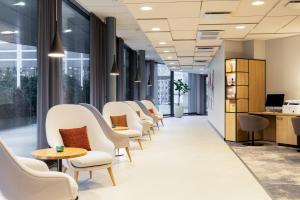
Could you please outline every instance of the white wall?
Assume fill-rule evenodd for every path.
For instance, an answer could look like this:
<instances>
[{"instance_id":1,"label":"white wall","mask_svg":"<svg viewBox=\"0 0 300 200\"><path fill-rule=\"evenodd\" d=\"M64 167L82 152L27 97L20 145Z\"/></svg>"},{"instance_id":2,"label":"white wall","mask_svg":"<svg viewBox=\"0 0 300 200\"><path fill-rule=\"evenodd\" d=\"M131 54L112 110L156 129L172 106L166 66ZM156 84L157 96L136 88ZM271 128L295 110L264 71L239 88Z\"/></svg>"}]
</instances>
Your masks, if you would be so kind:
<instances>
[{"instance_id":1,"label":"white wall","mask_svg":"<svg viewBox=\"0 0 300 200\"><path fill-rule=\"evenodd\" d=\"M278 39L270 40L266 42L266 47L267 73L266 77L267 81L266 85L267 93L285 93L285 99L300 99L300 36L295 36L293 37Z\"/></svg>"},{"instance_id":2,"label":"white wall","mask_svg":"<svg viewBox=\"0 0 300 200\"><path fill-rule=\"evenodd\" d=\"M225 109L225 102L224 104L225 96L225 85L224 87L225 81L225 76L224 63L225 61L224 44L219 50L216 55L211 62L209 66L210 72L214 71L214 94L209 94L213 96L212 108L211 109L209 105L208 112L208 119L211 123L218 131L223 137L225 133L224 129L225 125L224 126L225 121L224 117Z\"/></svg>"}]
</instances>

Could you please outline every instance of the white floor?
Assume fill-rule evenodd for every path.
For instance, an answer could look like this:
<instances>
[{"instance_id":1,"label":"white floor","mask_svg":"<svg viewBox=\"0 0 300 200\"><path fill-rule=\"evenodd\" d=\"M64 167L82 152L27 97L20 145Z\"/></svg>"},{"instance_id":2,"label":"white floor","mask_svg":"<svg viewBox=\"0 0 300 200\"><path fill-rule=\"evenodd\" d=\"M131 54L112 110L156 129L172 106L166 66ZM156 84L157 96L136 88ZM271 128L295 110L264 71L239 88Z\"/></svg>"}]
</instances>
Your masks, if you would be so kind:
<instances>
[{"instance_id":1,"label":"white floor","mask_svg":"<svg viewBox=\"0 0 300 200\"><path fill-rule=\"evenodd\" d=\"M145 139L143 151L139 150L134 142L132 145L132 151L133 163L129 163L126 157L118 158L113 168L117 184L116 188L112 186L106 170L95 172L92 180L88 180L88 174L81 173L79 185L80 189L79 198L81 200L191 200L271 200L262 187L243 164L211 127L205 117L185 117L181 119L171 118L165 119L165 127L161 128L161 131L154 136L151 142Z\"/></svg>"}]
</instances>

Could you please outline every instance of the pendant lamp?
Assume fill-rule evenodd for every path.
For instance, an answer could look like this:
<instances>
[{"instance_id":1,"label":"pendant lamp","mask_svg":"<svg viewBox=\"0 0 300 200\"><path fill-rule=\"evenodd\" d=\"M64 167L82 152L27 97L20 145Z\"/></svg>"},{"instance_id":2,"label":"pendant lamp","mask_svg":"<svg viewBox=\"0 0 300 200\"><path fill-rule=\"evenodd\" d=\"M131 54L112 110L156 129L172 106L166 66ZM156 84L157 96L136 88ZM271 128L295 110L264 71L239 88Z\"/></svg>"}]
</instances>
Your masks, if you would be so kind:
<instances>
[{"instance_id":1,"label":"pendant lamp","mask_svg":"<svg viewBox=\"0 0 300 200\"><path fill-rule=\"evenodd\" d=\"M111 70L110 75L113 76L119 76L120 72L119 74L119 70L118 67L116 63L116 59L114 55L114 60Z\"/></svg>"},{"instance_id":2,"label":"pendant lamp","mask_svg":"<svg viewBox=\"0 0 300 200\"><path fill-rule=\"evenodd\" d=\"M55 27L56 29L54 37L54 41L53 39L51 47L50 49L50 53L49 51L48 55L50 57L58 58L63 57L65 56L64 51L61 40L59 31L58 27L58 23L57 14L58 16L57 9L57 0L56 1L56 27Z\"/></svg>"}]
</instances>

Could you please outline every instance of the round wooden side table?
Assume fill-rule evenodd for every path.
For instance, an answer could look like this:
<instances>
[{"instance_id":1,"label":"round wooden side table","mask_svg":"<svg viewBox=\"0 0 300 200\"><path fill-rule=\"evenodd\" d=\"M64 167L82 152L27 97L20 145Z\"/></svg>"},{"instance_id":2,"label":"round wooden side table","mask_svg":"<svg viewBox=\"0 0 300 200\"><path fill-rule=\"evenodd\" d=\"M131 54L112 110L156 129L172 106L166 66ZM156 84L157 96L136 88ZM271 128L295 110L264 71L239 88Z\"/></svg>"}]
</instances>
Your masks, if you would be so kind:
<instances>
[{"instance_id":1,"label":"round wooden side table","mask_svg":"<svg viewBox=\"0 0 300 200\"><path fill-rule=\"evenodd\" d=\"M32 156L37 159L42 160L57 160L57 171L62 172L62 160L65 159L73 158L83 156L87 154L87 150L81 148L77 148L65 147L63 152L57 152L56 149L52 148L40 149L33 152L32 151Z\"/></svg>"}]
</instances>

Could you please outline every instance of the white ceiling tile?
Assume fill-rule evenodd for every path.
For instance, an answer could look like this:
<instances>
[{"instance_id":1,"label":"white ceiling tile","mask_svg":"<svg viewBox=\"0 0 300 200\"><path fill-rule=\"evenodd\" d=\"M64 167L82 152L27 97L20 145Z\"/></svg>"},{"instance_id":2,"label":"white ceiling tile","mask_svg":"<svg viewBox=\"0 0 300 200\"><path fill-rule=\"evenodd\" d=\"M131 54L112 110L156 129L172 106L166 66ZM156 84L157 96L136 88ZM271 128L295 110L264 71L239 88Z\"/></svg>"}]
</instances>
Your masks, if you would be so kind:
<instances>
[{"instance_id":1,"label":"white ceiling tile","mask_svg":"<svg viewBox=\"0 0 300 200\"><path fill-rule=\"evenodd\" d=\"M171 30L186 31L197 30L197 27L199 23L199 18L177 18L175 19L168 19L170 27Z\"/></svg>"},{"instance_id":2,"label":"white ceiling tile","mask_svg":"<svg viewBox=\"0 0 300 200\"><path fill-rule=\"evenodd\" d=\"M201 2L174 2L170 3L151 3L147 4L152 7L154 9L153 10L146 12L141 10L140 7L144 4L127 4L128 9L129 9L136 19L145 19L176 18L194 17L198 17L200 16L200 12Z\"/></svg>"},{"instance_id":3,"label":"white ceiling tile","mask_svg":"<svg viewBox=\"0 0 300 200\"><path fill-rule=\"evenodd\" d=\"M300 9L295 9L286 7L286 6L289 1L290 0L281 0L276 6L268 15L269 16L279 16L296 15L300 15Z\"/></svg>"},{"instance_id":4,"label":"white ceiling tile","mask_svg":"<svg viewBox=\"0 0 300 200\"><path fill-rule=\"evenodd\" d=\"M171 30L169 28L168 21L165 19L149 19L145 20L137 20L137 21L141 28L144 32L152 32L152 28L160 28L160 31L167 31Z\"/></svg>"},{"instance_id":5,"label":"white ceiling tile","mask_svg":"<svg viewBox=\"0 0 300 200\"><path fill-rule=\"evenodd\" d=\"M298 34L296 33L292 34L248 34L246 38L247 39L252 40L256 39L257 40L267 40L272 39L283 38L292 36L299 35L299 32Z\"/></svg>"},{"instance_id":6,"label":"white ceiling tile","mask_svg":"<svg viewBox=\"0 0 300 200\"><path fill-rule=\"evenodd\" d=\"M279 30L278 33L294 33L299 32L300 34L300 18L299 16L297 17L292 21L288 24Z\"/></svg>"},{"instance_id":7,"label":"white ceiling tile","mask_svg":"<svg viewBox=\"0 0 300 200\"><path fill-rule=\"evenodd\" d=\"M236 10L232 13L234 17L235 16L263 16L267 14L278 2L280 0L264 0L265 4L261 6L253 6L252 4L253 0L242 0Z\"/></svg>"},{"instance_id":8,"label":"white ceiling tile","mask_svg":"<svg viewBox=\"0 0 300 200\"><path fill-rule=\"evenodd\" d=\"M170 43L172 43L173 40L172 39L171 33L169 32L150 32L146 33L146 35L150 41L155 42L155 41L158 42L162 41Z\"/></svg>"},{"instance_id":9,"label":"white ceiling tile","mask_svg":"<svg viewBox=\"0 0 300 200\"><path fill-rule=\"evenodd\" d=\"M171 32L173 40L195 40L196 38L196 31L173 31Z\"/></svg>"},{"instance_id":10,"label":"white ceiling tile","mask_svg":"<svg viewBox=\"0 0 300 200\"><path fill-rule=\"evenodd\" d=\"M256 26L251 32L252 33L275 33L294 19L295 19L295 16L284 16L280 17L266 17L257 25Z\"/></svg>"}]
</instances>

